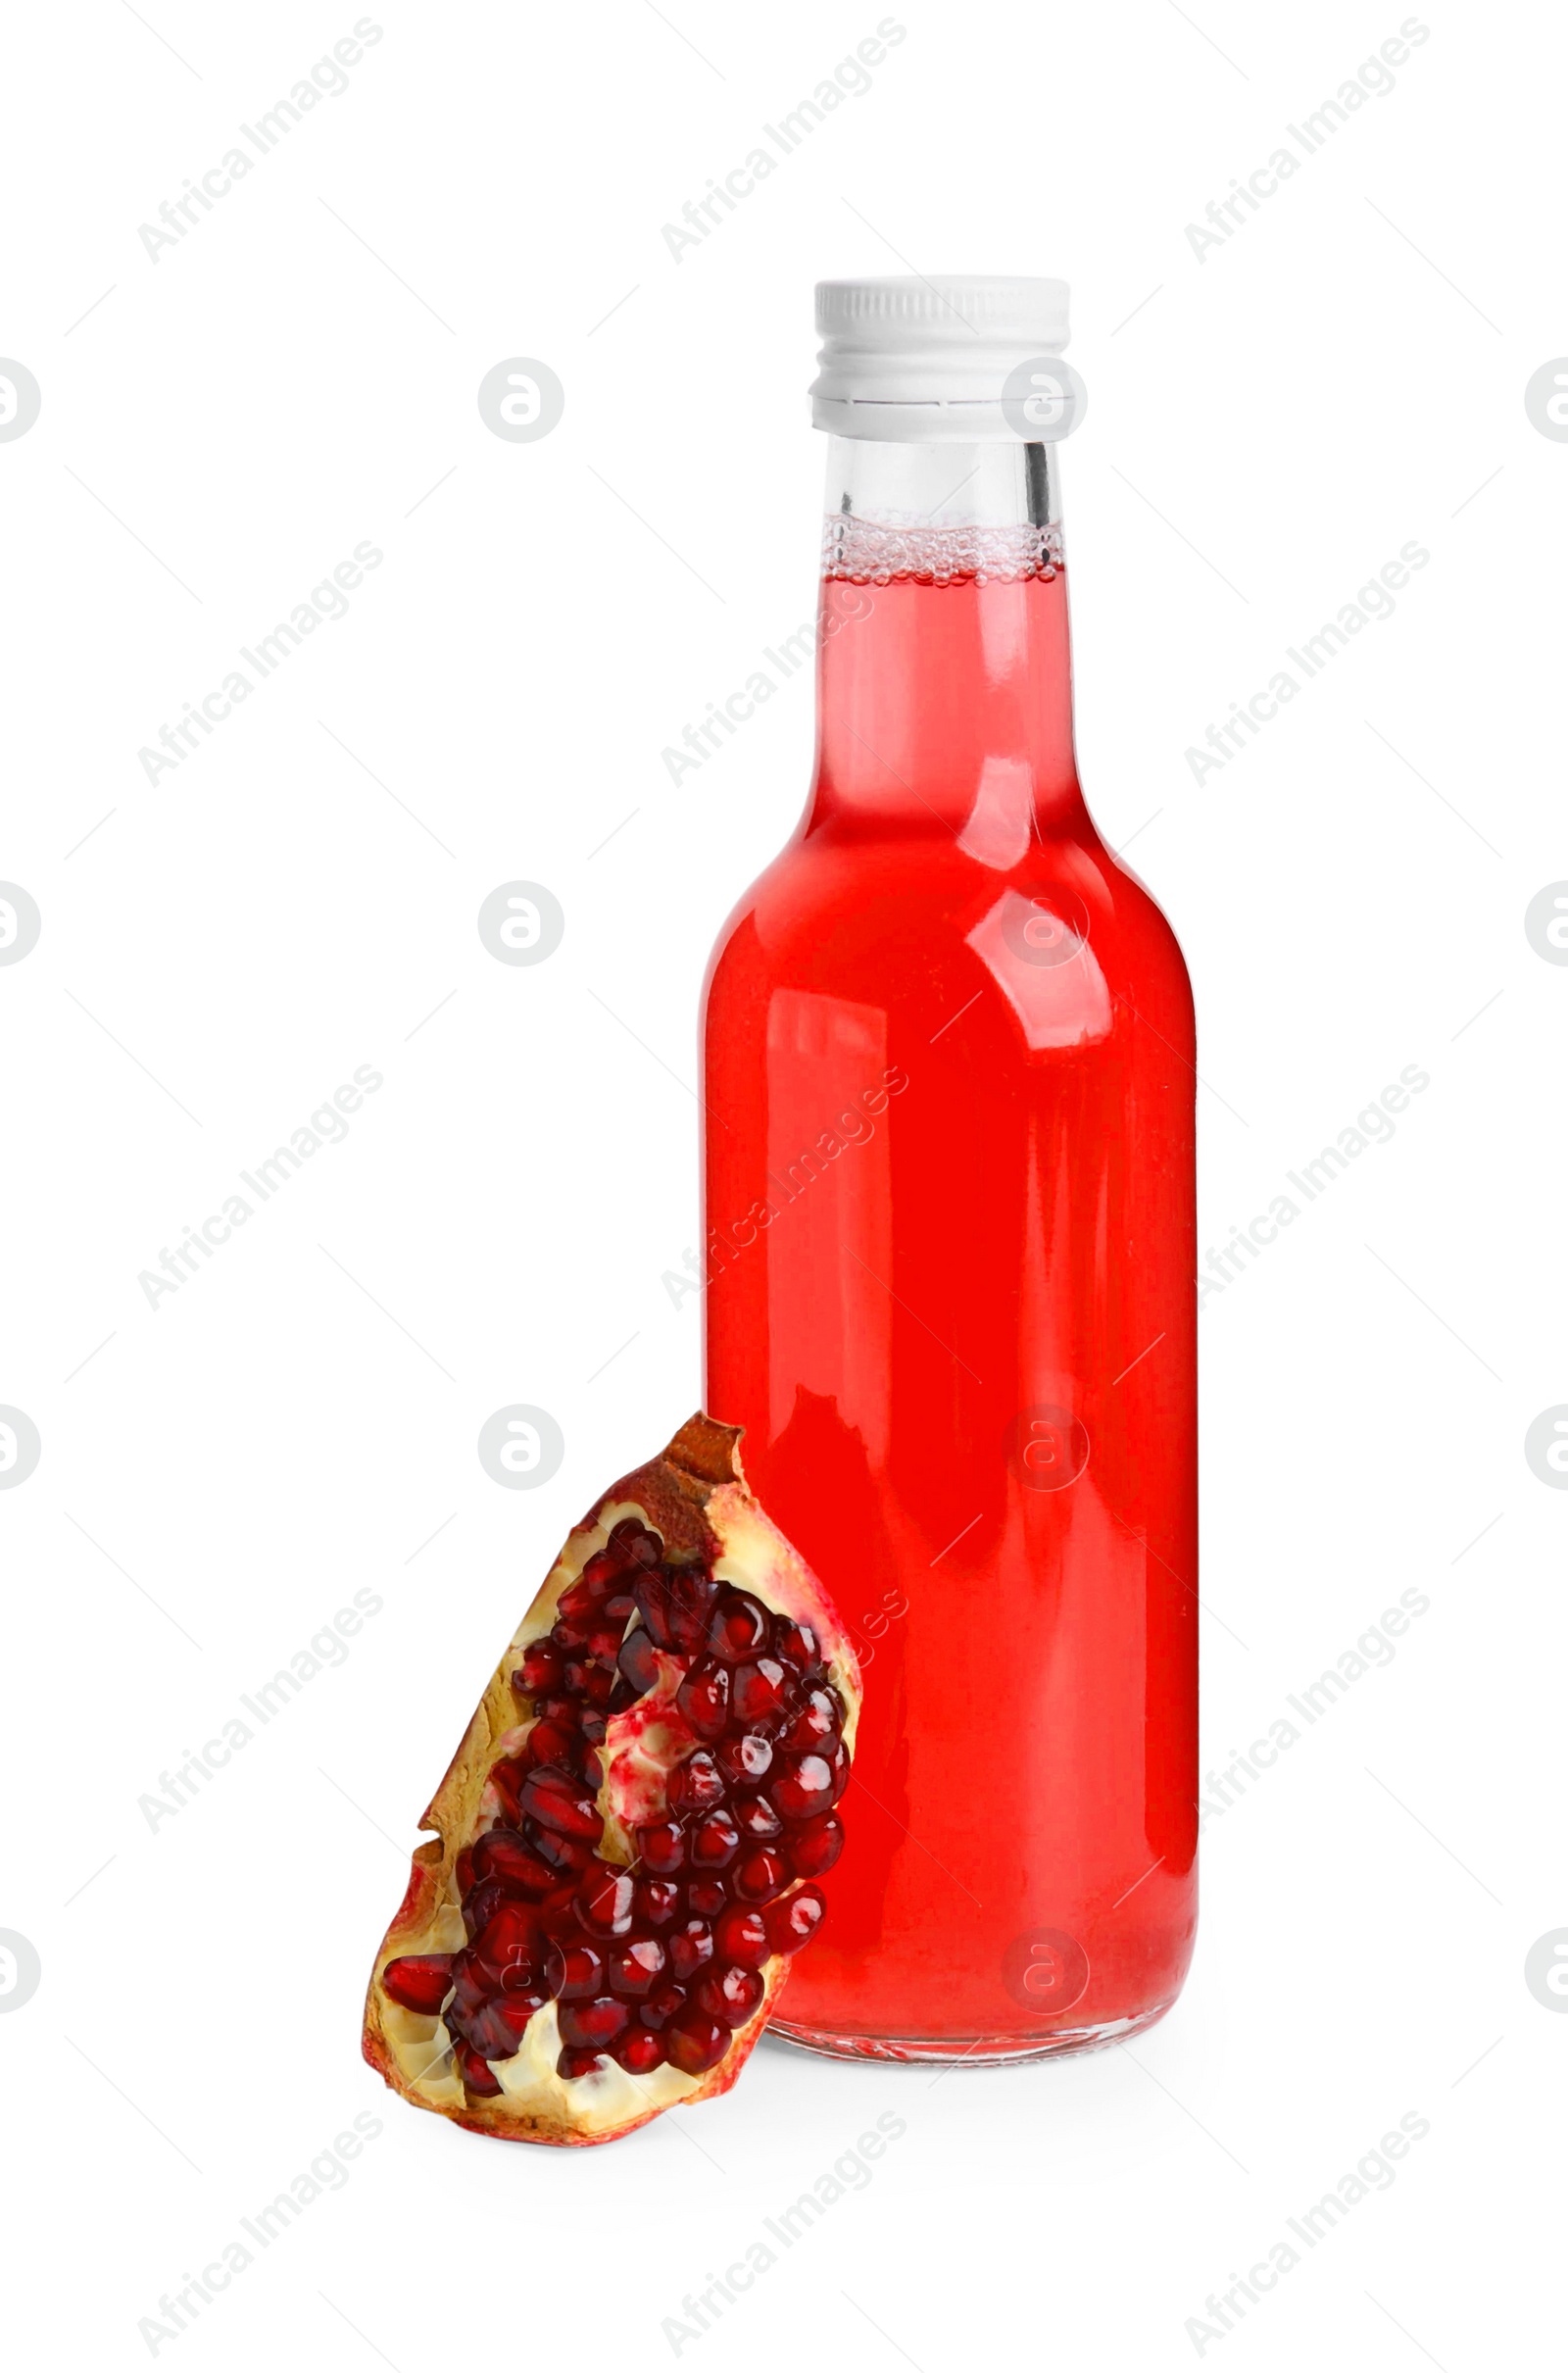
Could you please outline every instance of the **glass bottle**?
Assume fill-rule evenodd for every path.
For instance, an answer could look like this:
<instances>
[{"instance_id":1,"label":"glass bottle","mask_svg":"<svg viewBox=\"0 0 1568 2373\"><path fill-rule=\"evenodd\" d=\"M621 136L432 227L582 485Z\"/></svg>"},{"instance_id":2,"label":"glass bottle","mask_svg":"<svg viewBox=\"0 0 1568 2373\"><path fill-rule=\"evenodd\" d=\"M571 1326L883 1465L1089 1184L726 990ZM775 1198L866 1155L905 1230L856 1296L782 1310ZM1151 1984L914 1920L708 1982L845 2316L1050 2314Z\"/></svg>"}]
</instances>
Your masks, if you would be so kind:
<instances>
[{"instance_id":1,"label":"glass bottle","mask_svg":"<svg viewBox=\"0 0 1568 2373\"><path fill-rule=\"evenodd\" d=\"M900 2058L1009 2060L1085 2048L1146 2027L1174 2001L1192 1949L1196 1897L1197 1599L1194 1022L1187 974L1172 932L1147 891L1098 837L1076 778L1056 455L997 393L1005 371L1063 343L1059 282L830 283L818 302L828 332L816 419L832 422L821 586L816 773L801 827L730 916L711 959L705 1005L707 1409L746 1429L743 1454L754 1489L827 1585L859 1646L866 1696L827 1922L794 1969L775 2030L823 2052Z\"/></svg>"}]
</instances>

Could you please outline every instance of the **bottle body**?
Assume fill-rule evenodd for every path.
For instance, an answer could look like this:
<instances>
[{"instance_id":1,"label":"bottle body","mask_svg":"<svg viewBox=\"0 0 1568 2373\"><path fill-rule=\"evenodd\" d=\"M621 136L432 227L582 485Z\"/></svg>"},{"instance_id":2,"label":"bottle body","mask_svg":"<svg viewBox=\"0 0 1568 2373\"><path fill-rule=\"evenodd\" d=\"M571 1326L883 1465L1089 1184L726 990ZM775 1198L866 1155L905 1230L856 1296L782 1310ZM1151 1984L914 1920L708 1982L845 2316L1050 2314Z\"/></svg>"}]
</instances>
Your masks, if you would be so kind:
<instances>
[{"instance_id":1,"label":"bottle body","mask_svg":"<svg viewBox=\"0 0 1568 2373\"><path fill-rule=\"evenodd\" d=\"M755 1489L826 1584L858 1642L867 1687L843 1854L824 1929L793 1972L780 2030L821 2050L901 2057L1027 2057L1131 2032L1169 2006L1189 1957L1195 1914L1197 1600L1193 1018L1184 964L1159 910L1101 843L1079 796L1072 758L1065 586L1055 535L1018 455L980 470L991 507L1027 516L915 537L858 519L853 487L831 517L821 625L818 774L803 827L731 916L711 964L704 1013L708 1409L746 1428L743 1455Z\"/></svg>"}]
</instances>

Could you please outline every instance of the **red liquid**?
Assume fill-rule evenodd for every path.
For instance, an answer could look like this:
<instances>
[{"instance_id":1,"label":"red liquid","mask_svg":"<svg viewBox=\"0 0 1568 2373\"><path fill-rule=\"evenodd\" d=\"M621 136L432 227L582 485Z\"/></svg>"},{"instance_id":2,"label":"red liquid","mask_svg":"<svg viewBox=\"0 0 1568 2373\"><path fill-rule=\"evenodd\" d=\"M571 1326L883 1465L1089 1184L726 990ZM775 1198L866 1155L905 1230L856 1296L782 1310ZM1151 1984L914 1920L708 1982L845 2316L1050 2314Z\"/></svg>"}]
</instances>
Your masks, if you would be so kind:
<instances>
[{"instance_id":1,"label":"red liquid","mask_svg":"<svg viewBox=\"0 0 1568 2373\"><path fill-rule=\"evenodd\" d=\"M1039 2052L1157 2016L1180 1988L1195 1925L1197 1582L1193 1014L1182 956L1158 909L1101 843L1081 800L1072 755L1065 585L1059 572L1016 582L824 584L818 776L802 829L734 912L715 953L706 998L708 1409L746 1428L743 1458L762 1502L826 1582L865 1657L865 1706L826 1925L792 1974L782 2030L832 2049L916 2054Z\"/></svg>"}]
</instances>

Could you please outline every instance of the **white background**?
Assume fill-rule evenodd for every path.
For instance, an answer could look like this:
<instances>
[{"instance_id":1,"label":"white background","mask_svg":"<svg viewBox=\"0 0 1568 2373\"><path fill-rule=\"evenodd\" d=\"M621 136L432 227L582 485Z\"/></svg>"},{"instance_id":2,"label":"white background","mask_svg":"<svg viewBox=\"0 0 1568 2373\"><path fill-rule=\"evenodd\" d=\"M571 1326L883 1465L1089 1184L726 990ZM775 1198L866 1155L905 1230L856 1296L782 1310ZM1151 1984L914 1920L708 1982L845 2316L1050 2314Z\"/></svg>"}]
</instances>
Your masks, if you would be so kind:
<instances>
[{"instance_id":1,"label":"white background","mask_svg":"<svg viewBox=\"0 0 1568 2373\"><path fill-rule=\"evenodd\" d=\"M10 252L0 349L36 374L42 415L0 454L5 528L2 874L38 902L40 942L0 976L8 1162L0 1396L41 1430L37 1472L1 1498L10 1826L0 1919L42 1957L37 1993L2 2020L13 2352L24 2363L144 2363L139 2323L363 2111L382 2129L334 2189L159 2353L183 2367L667 2360L662 2324L887 2110L905 2136L683 2360L710 2367L1227 2364L1466 2369L1536 2361L1568 2026L1526 1990L1525 1953L1568 1915L1548 1811L1560 1794L1561 1535L1568 1508L1526 1465L1525 1427L1567 1396L1556 1244L1565 971L1532 951L1524 908L1567 870L1557 724L1566 450L1526 418L1526 381L1568 347L1560 239L1562 21L1544 9L1438 7L1396 76L1201 261L1184 233L1396 32L1400 2L1294 9L902 4L906 39L701 246L672 259L661 230L872 33L878 6L374 9L385 38L156 263L137 235L348 32L354 8L90 4L12 20L0 157ZM730 904L794 824L809 762L808 673L676 786L660 754L811 614L822 449L806 424L813 278L909 269L1064 273L1091 411L1063 456L1083 775L1099 822L1159 896L1188 953L1200 1013L1202 1238L1219 1246L1408 1064L1431 1087L1203 1315L1206 1770L1219 1770L1410 1588L1430 1608L1205 1836L1201 1941L1178 2009L1133 2049L1001 2075L845 2069L764 2048L731 2097L599 2152L502 2149L402 2106L358 2060L360 1993L423 1805L486 1674L570 1521L696 1405L700 1310L662 1282L696 1239L694 1013L705 955ZM351 1126L156 1310L136 1280L364 1063L385 1078ZM350 1649L181 1810L151 1828L137 1802L361 1589L385 1602ZM156 784L136 756L365 539L385 556L349 604ZM1239 756L1198 783L1184 754L1413 538L1431 563ZM1430 2133L1221 2340L1183 2329L1410 2111ZM474 928L480 899L514 877L547 884L567 917L560 953L534 968L497 964ZM514 1401L555 1413L566 1458L537 1492L498 1490L474 1455L481 1421ZM546 360L567 392L553 435L504 443L475 407L482 373L509 356Z\"/></svg>"}]
</instances>

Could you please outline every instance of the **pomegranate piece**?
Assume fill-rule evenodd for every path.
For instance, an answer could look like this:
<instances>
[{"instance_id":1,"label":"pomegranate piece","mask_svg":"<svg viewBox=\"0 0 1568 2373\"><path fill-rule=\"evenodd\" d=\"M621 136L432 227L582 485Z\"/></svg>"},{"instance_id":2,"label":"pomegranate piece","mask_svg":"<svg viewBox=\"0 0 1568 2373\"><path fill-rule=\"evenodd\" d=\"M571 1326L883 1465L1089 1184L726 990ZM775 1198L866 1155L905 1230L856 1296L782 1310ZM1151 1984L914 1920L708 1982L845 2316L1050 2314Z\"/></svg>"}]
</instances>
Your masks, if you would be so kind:
<instances>
[{"instance_id":1,"label":"pomegranate piece","mask_svg":"<svg viewBox=\"0 0 1568 2373\"><path fill-rule=\"evenodd\" d=\"M367 2005L365 2053L405 2098L479 2132L569 2146L612 2139L679 2101L708 2100L733 2084L823 1905L814 1880L836 1860L859 1698L858 1672L843 1629L816 1582L745 1489L733 1430L695 1418L659 1458L622 1480L571 1535L502 1661L423 1823L436 1836L416 1854L406 1899L381 1948Z\"/></svg>"},{"instance_id":2,"label":"pomegranate piece","mask_svg":"<svg viewBox=\"0 0 1568 2373\"><path fill-rule=\"evenodd\" d=\"M452 1955L446 1954L406 1955L389 1963L382 1975L383 1986L394 2002L411 2010L428 2015L439 2012L451 1989Z\"/></svg>"}]
</instances>

